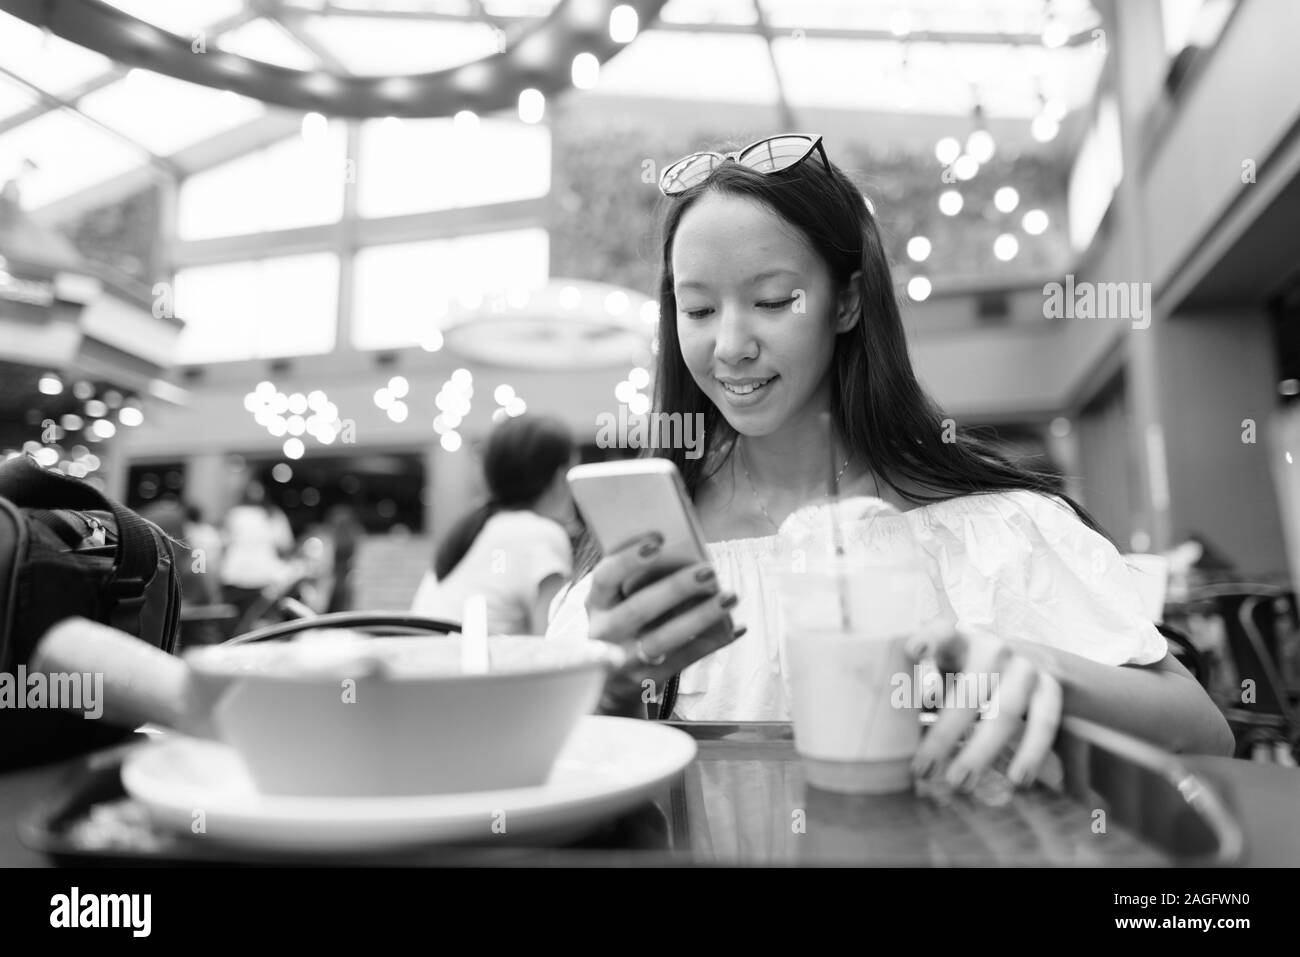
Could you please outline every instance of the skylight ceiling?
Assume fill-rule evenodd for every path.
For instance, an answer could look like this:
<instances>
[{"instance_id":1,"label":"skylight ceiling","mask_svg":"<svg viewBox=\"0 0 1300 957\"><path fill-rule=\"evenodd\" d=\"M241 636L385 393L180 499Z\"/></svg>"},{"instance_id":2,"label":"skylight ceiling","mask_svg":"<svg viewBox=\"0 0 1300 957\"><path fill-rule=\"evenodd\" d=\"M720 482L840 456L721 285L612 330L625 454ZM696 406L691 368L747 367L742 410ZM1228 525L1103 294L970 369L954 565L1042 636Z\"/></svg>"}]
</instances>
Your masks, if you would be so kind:
<instances>
[{"instance_id":1,"label":"skylight ceiling","mask_svg":"<svg viewBox=\"0 0 1300 957\"><path fill-rule=\"evenodd\" d=\"M1104 59L1092 34L1102 23L1088 0L1041 0L864 2L860 0L760 0L761 20L752 0L668 0L657 23L646 25L632 44L603 66L590 96L749 103L787 102L793 111L824 108L934 116L969 116L976 103L992 118L1030 121L1049 102L1061 114L1091 101ZM165 166L178 151L222 137L273 112L251 99L122 66L0 12L0 182L31 163L23 184L23 205L33 209L148 163ZM440 70L496 53L503 36L512 44L558 7L554 0L106 0L114 7L210 49L223 50L295 70L392 75ZM603 10L589 0L572 0L571 8ZM59 157L68 148L93 151ZM76 159L94 154L93 165Z\"/></svg>"}]
</instances>

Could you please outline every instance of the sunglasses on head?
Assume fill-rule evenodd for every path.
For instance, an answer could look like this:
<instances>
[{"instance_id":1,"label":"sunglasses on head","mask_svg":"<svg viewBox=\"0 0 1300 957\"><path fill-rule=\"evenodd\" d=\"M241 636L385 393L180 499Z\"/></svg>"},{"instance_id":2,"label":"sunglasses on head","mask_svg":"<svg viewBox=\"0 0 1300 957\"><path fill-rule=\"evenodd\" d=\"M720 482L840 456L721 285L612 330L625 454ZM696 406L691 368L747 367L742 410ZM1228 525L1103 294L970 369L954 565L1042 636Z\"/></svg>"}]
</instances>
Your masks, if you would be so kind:
<instances>
[{"instance_id":1,"label":"sunglasses on head","mask_svg":"<svg viewBox=\"0 0 1300 957\"><path fill-rule=\"evenodd\" d=\"M800 164L815 152L819 153L828 173L830 165L822 144L822 136L803 134L781 134L758 140L738 151L723 154L712 151L695 152L678 160L665 169L659 184L662 193L667 196L675 196L708 179L717 168L729 160L761 173L768 174L790 169Z\"/></svg>"}]
</instances>

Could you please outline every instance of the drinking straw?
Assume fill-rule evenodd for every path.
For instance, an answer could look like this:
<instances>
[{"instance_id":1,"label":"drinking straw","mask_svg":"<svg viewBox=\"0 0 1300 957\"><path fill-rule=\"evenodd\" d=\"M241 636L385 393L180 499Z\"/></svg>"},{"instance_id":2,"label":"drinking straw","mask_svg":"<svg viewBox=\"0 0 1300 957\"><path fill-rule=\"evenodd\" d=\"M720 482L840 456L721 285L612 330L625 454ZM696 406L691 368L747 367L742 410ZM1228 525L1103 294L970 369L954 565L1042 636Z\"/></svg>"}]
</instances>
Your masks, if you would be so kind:
<instances>
[{"instance_id":1,"label":"drinking straw","mask_svg":"<svg viewBox=\"0 0 1300 957\"><path fill-rule=\"evenodd\" d=\"M466 598L463 610L462 627L461 662L462 672L468 674L486 674L490 669L490 664L487 634L487 622L486 599L482 594L473 594Z\"/></svg>"},{"instance_id":2,"label":"drinking straw","mask_svg":"<svg viewBox=\"0 0 1300 957\"><path fill-rule=\"evenodd\" d=\"M845 553L842 532L839 520L839 485L834 441L829 412L822 412L822 418L825 430L828 451L830 506L830 518L834 551L837 560L843 560ZM836 580L842 628L846 634L850 627L848 597L842 567L837 567L832 572Z\"/></svg>"}]
</instances>

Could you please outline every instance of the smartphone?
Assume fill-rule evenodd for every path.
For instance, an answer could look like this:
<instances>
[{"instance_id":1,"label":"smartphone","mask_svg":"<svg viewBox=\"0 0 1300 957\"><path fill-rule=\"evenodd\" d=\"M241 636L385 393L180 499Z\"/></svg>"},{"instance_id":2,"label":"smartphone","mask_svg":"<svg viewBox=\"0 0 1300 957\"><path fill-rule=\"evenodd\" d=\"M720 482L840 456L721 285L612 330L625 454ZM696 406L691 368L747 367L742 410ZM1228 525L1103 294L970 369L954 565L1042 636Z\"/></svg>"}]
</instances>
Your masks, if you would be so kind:
<instances>
[{"instance_id":1,"label":"smartphone","mask_svg":"<svg viewBox=\"0 0 1300 957\"><path fill-rule=\"evenodd\" d=\"M583 465L572 468L566 476L578 510L604 553L608 555L653 532L662 534L664 541L657 560L623 584L624 594L629 594L687 565L711 562L702 531L683 481L675 465L667 459L649 458Z\"/></svg>"}]
</instances>

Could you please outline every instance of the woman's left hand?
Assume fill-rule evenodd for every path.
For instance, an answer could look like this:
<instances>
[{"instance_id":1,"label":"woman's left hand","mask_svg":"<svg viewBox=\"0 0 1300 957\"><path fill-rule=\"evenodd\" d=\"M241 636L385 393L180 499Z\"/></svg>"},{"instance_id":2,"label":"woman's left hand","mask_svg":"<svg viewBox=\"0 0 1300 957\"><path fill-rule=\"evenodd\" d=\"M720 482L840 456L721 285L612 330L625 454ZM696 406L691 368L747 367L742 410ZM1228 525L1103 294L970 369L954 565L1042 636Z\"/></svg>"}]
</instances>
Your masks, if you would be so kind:
<instances>
[{"instance_id":1,"label":"woman's left hand","mask_svg":"<svg viewBox=\"0 0 1300 957\"><path fill-rule=\"evenodd\" d=\"M1016 787L1031 784L1051 752L1063 710L1063 687L1052 672L1051 658L1024 644L1001 639L986 632L959 632L951 622L939 620L920 630L906 645L912 661L933 658L943 678L968 682L960 708L949 699L924 737L913 762L913 772L919 779L941 774L952 788L970 791L1004 748L1020 739L1006 776ZM956 687L945 680L944 688Z\"/></svg>"}]
</instances>

